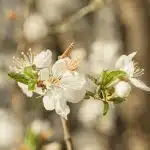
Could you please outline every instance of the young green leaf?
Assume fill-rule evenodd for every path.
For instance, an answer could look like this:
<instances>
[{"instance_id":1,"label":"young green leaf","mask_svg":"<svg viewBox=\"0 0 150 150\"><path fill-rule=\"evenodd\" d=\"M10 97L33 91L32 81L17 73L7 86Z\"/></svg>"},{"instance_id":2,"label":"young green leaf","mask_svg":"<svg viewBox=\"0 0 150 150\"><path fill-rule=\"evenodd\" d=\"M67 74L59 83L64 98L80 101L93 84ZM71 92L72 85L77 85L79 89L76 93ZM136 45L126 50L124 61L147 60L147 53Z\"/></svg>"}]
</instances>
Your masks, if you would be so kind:
<instances>
[{"instance_id":1,"label":"young green leaf","mask_svg":"<svg viewBox=\"0 0 150 150\"><path fill-rule=\"evenodd\" d=\"M109 103L107 102L102 103L104 104L103 113L104 116L108 113L109 109Z\"/></svg>"},{"instance_id":2,"label":"young green leaf","mask_svg":"<svg viewBox=\"0 0 150 150\"><path fill-rule=\"evenodd\" d=\"M105 71L105 72L102 79L102 83L104 87L108 87L110 85L118 79L122 78L126 76L126 73L124 71L118 70L114 70L116 71Z\"/></svg>"},{"instance_id":3,"label":"young green leaf","mask_svg":"<svg viewBox=\"0 0 150 150\"><path fill-rule=\"evenodd\" d=\"M120 97L116 97L109 100L111 101L115 104L119 104L125 101L127 99Z\"/></svg>"},{"instance_id":4,"label":"young green leaf","mask_svg":"<svg viewBox=\"0 0 150 150\"><path fill-rule=\"evenodd\" d=\"M110 71L106 70L104 70L100 75L98 79L98 84L101 85L102 89L105 85L105 84L106 80L105 82L107 75L108 77L108 75Z\"/></svg>"},{"instance_id":5,"label":"young green leaf","mask_svg":"<svg viewBox=\"0 0 150 150\"><path fill-rule=\"evenodd\" d=\"M28 90L32 91L35 90L35 87L37 83L36 80L29 80L28 85Z\"/></svg>"},{"instance_id":6,"label":"young green leaf","mask_svg":"<svg viewBox=\"0 0 150 150\"><path fill-rule=\"evenodd\" d=\"M30 67L25 67L24 70L24 74L28 76L33 79L35 79L37 77L34 69L33 66L28 66Z\"/></svg>"},{"instance_id":7,"label":"young green leaf","mask_svg":"<svg viewBox=\"0 0 150 150\"><path fill-rule=\"evenodd\" d=\"M20 82L26 84L28 84L29 78L29 77L23 74L13 72L9 72L11 73L8 73L8 76L15 80L15 81Z\"/></svg>"}]
</instances>

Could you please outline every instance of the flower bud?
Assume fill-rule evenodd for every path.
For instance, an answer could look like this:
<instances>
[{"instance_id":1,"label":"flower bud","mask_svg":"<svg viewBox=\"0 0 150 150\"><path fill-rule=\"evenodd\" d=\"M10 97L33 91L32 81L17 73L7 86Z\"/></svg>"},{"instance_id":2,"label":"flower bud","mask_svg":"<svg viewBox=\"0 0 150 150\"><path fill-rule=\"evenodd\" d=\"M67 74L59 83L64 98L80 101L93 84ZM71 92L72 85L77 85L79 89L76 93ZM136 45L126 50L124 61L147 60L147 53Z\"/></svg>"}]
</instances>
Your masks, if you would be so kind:
<instances>
[{"instance_id":1,"label":"flower bud","mask_svg":"<svg viewBox=\"0 0 150 150\"><path fill-rule=\"evenodd\" d=\"M130 93L131 89L131 87L129 83L124 81L121 81L115 85L115 92L116 96L120 97L124 97L122 98L127 97L128 97Z\"/></svg>"},{"instance_id":2,"label":"flower bud","mask_svg":"<svg viewBox=\"0 0 150 150\"><path fill-rule=\"evenodd\" d=\"M34 64L35 64L37 68L48 68L50 65L52 61L52 52L49 50L45 51L43 51L37 55L35 56L34 60Z\"/></svg>"}]
</instances>

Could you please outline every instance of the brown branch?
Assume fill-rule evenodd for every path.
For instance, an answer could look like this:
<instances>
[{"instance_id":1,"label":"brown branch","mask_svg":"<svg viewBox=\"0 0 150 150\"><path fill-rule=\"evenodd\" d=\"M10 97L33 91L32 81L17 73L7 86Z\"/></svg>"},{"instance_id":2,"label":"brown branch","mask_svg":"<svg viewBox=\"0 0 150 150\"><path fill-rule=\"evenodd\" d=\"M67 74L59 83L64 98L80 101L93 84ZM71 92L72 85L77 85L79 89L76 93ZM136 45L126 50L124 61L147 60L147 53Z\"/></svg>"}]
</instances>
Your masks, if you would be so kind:
<instances>
[{"instance_id":1,"label":"brown branch","mask_svg":"<svg viewBox=\"0 0 150 150\"><path fill-rule=\"evenodd\" d=\"M61 119L62 124L64 133L64 139L66 143L67 149L68 150L73 150L73 145L71 137L68 126L68 121L62 117L60 117Z\"/></svg>"}]
</instances>

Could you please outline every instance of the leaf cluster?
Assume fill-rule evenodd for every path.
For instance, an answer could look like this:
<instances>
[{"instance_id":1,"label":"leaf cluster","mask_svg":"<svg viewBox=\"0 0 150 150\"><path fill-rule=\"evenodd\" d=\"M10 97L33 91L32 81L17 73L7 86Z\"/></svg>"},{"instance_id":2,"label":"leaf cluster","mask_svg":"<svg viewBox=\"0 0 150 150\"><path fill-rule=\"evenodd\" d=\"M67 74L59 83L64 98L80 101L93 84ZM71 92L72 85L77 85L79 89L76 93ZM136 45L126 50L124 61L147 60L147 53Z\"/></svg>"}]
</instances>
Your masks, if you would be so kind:
<instances>
[{"instance_id":1,"label":"leaf cluster","mask_svg":"<svg viewBox=\"0 0 150 150\"><path fill-rule=\"evenodd\" d=\"M25 67L23 71L24 72L19 73L15 72L9 72L8 75L10 77L14 80L21 83L28 85L28 89L32 91L34 90L38 81L38 74L36 70L35 71L35 66L28 66L30 67Z\"/></svg>"},{"instance_id":2,"label":"leaf cluster","mask_svg":"<svg viewBox=\"0 0 150 150\"><path fill-rule=\"evenodd\" d=\"M92 76L88 75L88 78L96 85L96 89L94 93L93 93L89 91L88 90L86 94L86 98L88 98L93 97L94 99L101 100L103 103L104 104L103 115L106 115L109 109L109 103L112 102L115 104L121 103L121 102L125 101L125 99L120 97L114 97L114 87L113 87L115 84L116 83L121 79L126 77L126 73L124 71L118 70L109 71L111 70L106 70L104 71L96 78Z\"/></svg>"}]
</instances>

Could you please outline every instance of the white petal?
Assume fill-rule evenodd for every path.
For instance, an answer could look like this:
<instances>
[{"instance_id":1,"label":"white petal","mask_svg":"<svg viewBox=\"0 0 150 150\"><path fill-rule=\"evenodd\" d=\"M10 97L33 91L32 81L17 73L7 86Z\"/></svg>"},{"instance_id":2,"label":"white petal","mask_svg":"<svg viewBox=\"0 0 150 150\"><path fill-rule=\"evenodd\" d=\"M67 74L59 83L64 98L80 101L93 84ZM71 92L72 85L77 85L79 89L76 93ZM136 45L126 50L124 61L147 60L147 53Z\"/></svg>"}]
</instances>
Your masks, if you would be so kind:
<instances>
[{"instance_id":1,"label":"white petal","mask_svg":"<svg viewBox=\"0 0 150 150\"><path fill-rule=\"evenodd\" d=\"M48 68L50 65L52 61L52 52L49 50L45 51L43 51L39 53L39 54L35 56L34 60L34 64L35 64L37 68Z\"/></svg>"},{"instance_id":2,"label":"white petal","mask_svg":"<svg viewBox=\"0 0 150 150\"><path fill-rule=\"evenodd\" d=\"M86 92L85 87L83 87L83 88L79 90L71 89L67 88L69 89L64 89L64 95L67 100L68 101L73 103L77 103L82 100L83 100L84 97Z\"/></svg>"},{"instance_id":3,"label":"white petal","mask_svg":"<svg viewBox=\"0 0 150 150\"><path fill-rule=\"evenodd\" d=\"M55 99L53 91L48 91L44 97L43 98L43 103L46 110L53 110L55 107Z\"/></svg>"},{"instance_id":4,"label":"white petal","mask_svg":"<svg viewBox=\"0 0 150 150\"><path fill-rule=\"evenodd\" d=\"M135 78L131 78L130 80L132 84L136 87L146 91L150 91L150 87L147 86L144 82L140 80Z\"/></svg>"},{"instance_id":5,"label":"white petal","mask_svg":"<svg viewBox=\"0 0 150 150\"><path fill-rule=\"evenodd\" d=\"M137 53L138 52L133 52L127 56L132 60L135 56Z\"/></svg>"},{"instance_id":6,"label":"white petal","mask_svg":"<svg viewBox=\"0 0 150 150\"><path fill-rule=\"evenodd\" d=\"M48 68L43 68L45 69L41 69L39 72L40 80L48 80L49 78L49 76L50 72Z\"/></svg>"},{"instance_id":7,"label":"white petal","mask_svg":"<svg viewBox=\"0 0 150 150\"><path fill-rule=\"evenodd\" d=\"M55 107L56 113L60 115L66 119L67 119L67 115L70 113L70 109L66 102L66 99L62 97L60 97L56 100Z\"/></svg>"},{"instance_id":8,"label":"white petal","mask_svg":"<svg viewBox=\"0 0 150 150\"><path fill-rule=\"evenodd\" d=\"M47 110L51 110L55 109L57 114L58 114L65 118L66 120L67 118L68 113L69 115L70 110L67 104L66 103L66 99L64 97L63 92L62 90L58 88L54 88L54 89L49 90L45 96L43 97L43 101L45 109Z\"/></svg>"},{"instance_id":9,"label":"white petal","mask_svg":"<svg viewBox=\"0 0 150 150\"><path fill-rule=\"evenodd\" d=\"M84 86L85 88L86 81L85 77L83 77L85 76L76 72L71 72L69 71L65 73L61 80L61 87L63 88L72 89L81 90Z\"/></svg>"},{"instance_id":10,"label":"white petal","mask_svg":"<svg viewBox=\"0 0 150 150\"><path fill-rule=\"evenodd\" d=\"M52 68L52 72L54 76L59 77L61 77L68 69L66 64L66 60L64 59L58 59L60 60L56 61Z\"/></svg>"},{"instance_id":11,"label":"white petal","mask_svg":"<svg viewBox=\"0 0 150 150\"><path fill-rule=\"evenodd\" d=\"M123 55L119 57L116 63L115 68L119 69L124 67L125 63L125 61L127 57L126 55Z\"/></svg>"},{"instance_id":12,"label":"white petal","mask_svg":"<svg viewBox=\"0 0 150 150\"><path fill-rule=\"evenodd\" d=\"M116 69L119 69L126 72L127 73L129 77L133 76L134 70L135 70L133 62L128 56L124 55L122 55L118 60L116 63Z\"/></svg>"},{"instance_id":13,"label":"white petal","mask_svg":"<svg viewBox=\"0 0 150 150\"><path fill-rule=\"evenodd\" d=\"M25 84L18 82L18 86L22 89L23 93L27 95L28 97L32 97L33 93L33 92L28 90L28 86Z\"/></svg>"}]
</instances>

